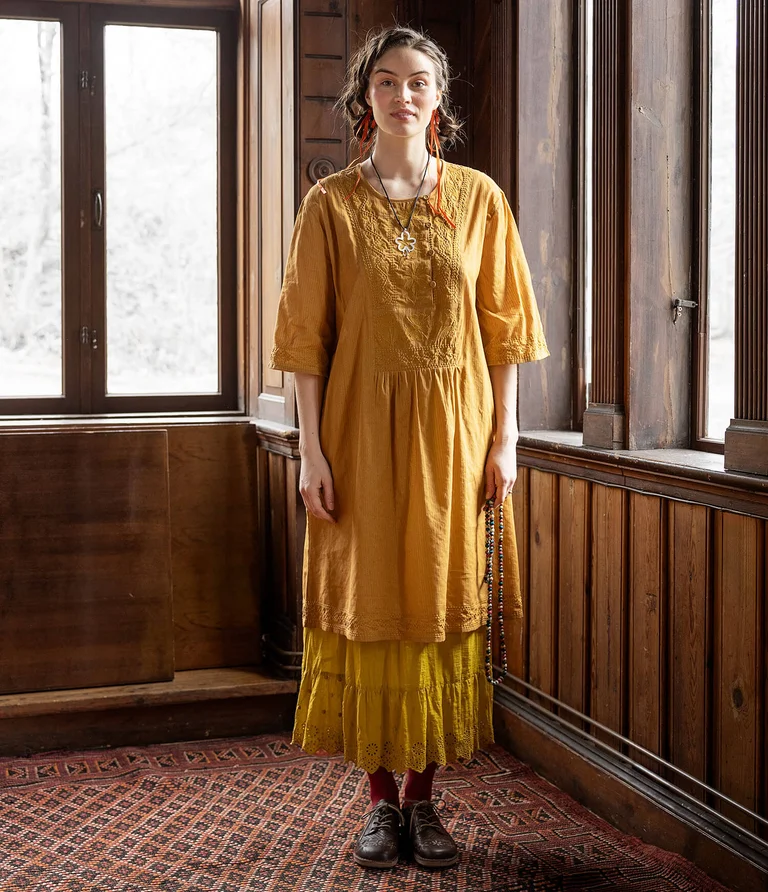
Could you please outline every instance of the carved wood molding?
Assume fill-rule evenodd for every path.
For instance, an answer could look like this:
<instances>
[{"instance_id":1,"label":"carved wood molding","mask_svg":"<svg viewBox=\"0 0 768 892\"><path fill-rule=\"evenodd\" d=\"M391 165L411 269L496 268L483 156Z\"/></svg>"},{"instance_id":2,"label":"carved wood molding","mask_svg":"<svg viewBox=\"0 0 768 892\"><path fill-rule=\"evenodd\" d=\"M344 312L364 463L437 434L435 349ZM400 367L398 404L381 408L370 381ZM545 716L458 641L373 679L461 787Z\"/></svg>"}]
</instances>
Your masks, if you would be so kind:
<instances>
[{"instance_id":1,"label":"carved wood molding","mask_svg":"<svg viewBox=\"0 0 768 892\"><path fill-rule=\"evenodd\" d=\"M594 108L593 131L594 171L593 202L593 372L591 401L605 407L612 406L617 422L606 426L603 418L597 426L590 423L593 407L588 408L584 417L585 444L615 449L618 419L623 415L624 396L625 248L628 213L626 169L629 146L628 118L629 10L624 0L601 0L595 4L594 37Z\"/></svg>"},{"instance_id":2,"label":"carved wood molding","mask_svg":"<svg viewBox=\"0 0 768 892\"><path fill-rule=\"evenodd\" d=\"M768 119L765 113L765 97L768 90L768 70L765 63L766 44L768 40L768 3L764 0L741 0L738 7L737 67L737 168L735 334L735 418L726 432L725 465L729 469L768 475Z\"/></svg>"}]
</instances>

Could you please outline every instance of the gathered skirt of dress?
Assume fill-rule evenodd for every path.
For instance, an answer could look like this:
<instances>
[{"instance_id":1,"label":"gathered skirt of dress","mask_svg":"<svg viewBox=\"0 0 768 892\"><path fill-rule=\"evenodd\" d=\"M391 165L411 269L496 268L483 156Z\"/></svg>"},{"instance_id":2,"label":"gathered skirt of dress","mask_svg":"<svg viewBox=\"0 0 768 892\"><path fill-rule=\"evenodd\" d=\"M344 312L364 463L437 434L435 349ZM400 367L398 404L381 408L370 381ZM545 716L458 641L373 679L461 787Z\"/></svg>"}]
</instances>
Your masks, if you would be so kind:
<instances>
[{"instance_id":1,"label":"gathered skirt of dress","mask_svg":"<svg viewBox=\"0 0 768 892\"><path fill-rule=\"evenodd\" d=\"M485 676L485 628L447 634L444 641L428 643L401 640L355 641L319 628L304 628L304 654L292 742L308 753L343 753L345 759L372 773L380 767L400 772L410 769L421 772L431 761L441 765L467 758L493 740L492 713L493 691Z\"/></svg>"}]
</instances>

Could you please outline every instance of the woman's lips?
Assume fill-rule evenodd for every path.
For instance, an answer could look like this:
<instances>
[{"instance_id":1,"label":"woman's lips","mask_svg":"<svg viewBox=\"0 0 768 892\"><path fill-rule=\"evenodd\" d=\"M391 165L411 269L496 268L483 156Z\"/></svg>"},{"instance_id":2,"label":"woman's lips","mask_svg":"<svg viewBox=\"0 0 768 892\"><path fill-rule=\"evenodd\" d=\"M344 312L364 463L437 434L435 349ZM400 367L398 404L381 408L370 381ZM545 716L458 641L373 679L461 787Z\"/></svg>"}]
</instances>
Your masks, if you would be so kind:
<instances>
[{"instance_id":1,"label":"woman's lips","mask_svg":"<svg viewBox=\"0 0 768 892\"><path fill-rule=\"evenodd\" d=\"M392 113L392 117L401 120L406 120L410 118L415 117L414 113L406 112L398 112Z\"/></svg>"}]
</instances>

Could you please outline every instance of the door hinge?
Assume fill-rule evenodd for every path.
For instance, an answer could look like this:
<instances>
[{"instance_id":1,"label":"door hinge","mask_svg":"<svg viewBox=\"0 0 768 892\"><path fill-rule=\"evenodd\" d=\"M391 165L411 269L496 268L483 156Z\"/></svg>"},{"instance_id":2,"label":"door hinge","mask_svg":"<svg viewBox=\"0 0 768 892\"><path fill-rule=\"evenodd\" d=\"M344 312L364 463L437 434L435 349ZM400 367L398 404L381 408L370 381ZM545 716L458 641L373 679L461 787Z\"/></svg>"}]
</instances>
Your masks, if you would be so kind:
<instances>
[{"instance_id":1,"label":"door hinge","mask_svg":"<svg viewBox=\"0 0 768 892\"><path fill-rule=\"evenodd\" d=\"M82 326L80 332L80 341L83 346L90 346L92 350L98 350L98 344L97 333L95 329L90 329L86 326Z\"/></svg>"}]
</instances>

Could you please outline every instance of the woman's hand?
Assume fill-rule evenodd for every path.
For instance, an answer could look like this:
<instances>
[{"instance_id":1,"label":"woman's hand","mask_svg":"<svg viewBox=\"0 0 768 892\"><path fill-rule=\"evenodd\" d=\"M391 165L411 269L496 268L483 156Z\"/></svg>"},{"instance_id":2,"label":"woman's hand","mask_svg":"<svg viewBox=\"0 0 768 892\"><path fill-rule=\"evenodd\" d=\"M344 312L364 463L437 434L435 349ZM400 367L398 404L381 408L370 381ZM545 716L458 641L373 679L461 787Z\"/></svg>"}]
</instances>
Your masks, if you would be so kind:
<instances>
[{"instance_id":1,"label":"woman's hand","mask_svg":"<svg viewBox=\"0 0 768 892\"><path fill-rule=\"evenodd\" d=\"M494 508L499 507L513 488L517 475L516 439L504 441L499 440L494 442L489 451L485 466L486 488L485 499L494 498Z\"/></svg>"},{"instance_id":2,"label":"woman's hand","mask_svg":"<svg viewBox=\"0 0 768 892\"><path fill-rule=\"evenodd\" d=\"M302 453L299 484L299 490L307 510L314 516L320 519L336 524L336 520L329 512L334 510L335 505L334 500L333 480L330 467L321 450L317 448Z\"/></svg>"}]
</instances>

